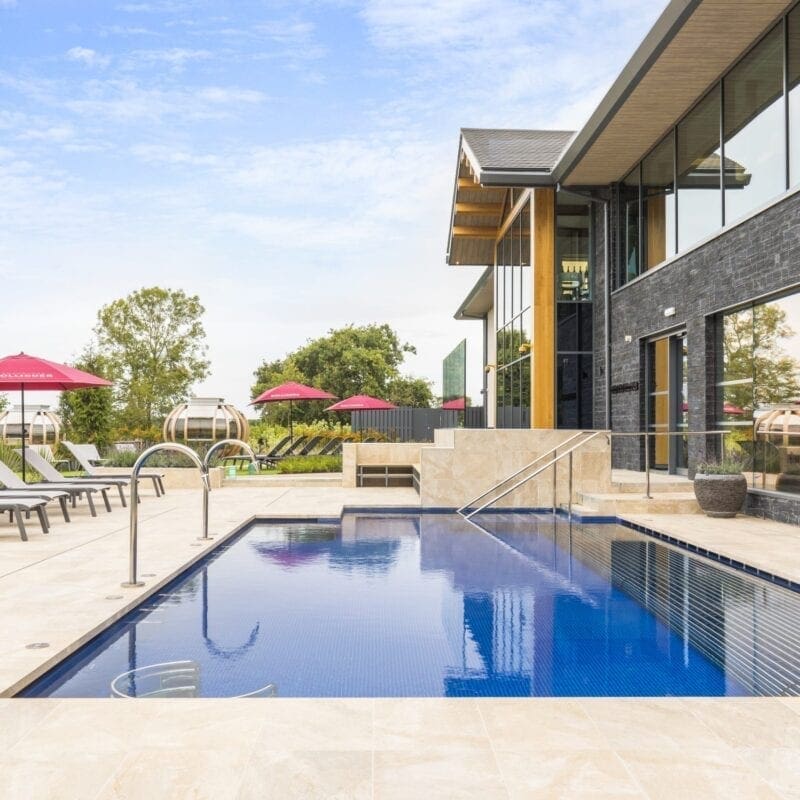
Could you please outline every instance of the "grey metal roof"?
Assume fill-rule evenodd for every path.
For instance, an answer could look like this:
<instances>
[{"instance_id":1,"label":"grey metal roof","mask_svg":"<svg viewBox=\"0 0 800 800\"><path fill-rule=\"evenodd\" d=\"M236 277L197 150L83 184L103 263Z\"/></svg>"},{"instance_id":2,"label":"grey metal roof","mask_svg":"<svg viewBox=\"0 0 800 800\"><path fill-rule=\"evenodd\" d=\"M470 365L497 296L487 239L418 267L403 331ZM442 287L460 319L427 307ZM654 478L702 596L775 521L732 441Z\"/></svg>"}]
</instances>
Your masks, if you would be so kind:
<instances>
[{"instance_id":1,"label":"grey metal roof","mask_svg":"<svg viewBox=\"0 0 800 800\"><path fill-rule=\"evenodd\" d=\"M473 166L479 173L496 171L505 172L514 171L551 172L574 135L574 131L548 130L521 130L465 128L461 131L464 143L476 162Z\"/></svg>"}]
</instances>

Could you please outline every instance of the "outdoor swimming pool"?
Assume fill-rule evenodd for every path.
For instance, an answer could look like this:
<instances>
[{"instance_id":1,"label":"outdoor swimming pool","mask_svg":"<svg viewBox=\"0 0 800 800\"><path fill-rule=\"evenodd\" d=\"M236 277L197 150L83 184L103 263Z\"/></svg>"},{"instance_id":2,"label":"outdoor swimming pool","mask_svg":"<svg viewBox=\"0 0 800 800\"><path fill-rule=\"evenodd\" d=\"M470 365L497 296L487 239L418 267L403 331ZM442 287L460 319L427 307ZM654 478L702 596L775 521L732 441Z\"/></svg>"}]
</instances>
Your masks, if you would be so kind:
<instances>
[{"instance_id":1,"label":"outdoor swimming pool","mask_svg":"<svg viewBox=\"0 0 800 800\"><path fill-rule=\"evenodd\" d=\"M231 540L20 694L24 696L109 697L113 680L119 694L217 697L257 693L304 697L409 696L683 696L800 694L800 595L701 558L618 525L569 525L563 518L517 514L481 514L482 531L455 515L396 515L346 515L340 524L256 524Z\"/></svg>"}]
</instances>

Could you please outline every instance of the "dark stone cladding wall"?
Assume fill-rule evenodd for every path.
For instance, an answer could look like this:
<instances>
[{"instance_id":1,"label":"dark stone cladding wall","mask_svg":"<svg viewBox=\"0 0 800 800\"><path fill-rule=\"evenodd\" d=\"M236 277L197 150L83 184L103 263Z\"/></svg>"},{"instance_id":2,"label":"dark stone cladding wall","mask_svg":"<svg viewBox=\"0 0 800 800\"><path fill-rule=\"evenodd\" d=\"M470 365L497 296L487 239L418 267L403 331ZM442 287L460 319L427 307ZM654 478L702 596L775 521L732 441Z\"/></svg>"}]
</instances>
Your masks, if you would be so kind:
<instances>
[{"instance_id":1,"label":"dark stone cladding wall","mask_svg":"<svg viewBox=\"0 0 800 800\"><path fill-rule=\"evenodd\" d=\"M646 389L644 366L645 340L656 335L680 329L687 329L688 361L689 426L693 430L714 429L716 357L714 342L714 313L800 284L800 193L795 193L743 223L722 233L710 242L614 293L611 302L612 429L616 431L639 431L644 429ZM614 447L614 466L635 469L643 469L643 448L633 439L616 441ZM707 443L703 437L690 437L690 464L707 457ZM595 358L602 354L602 337L595 336ZM675 307L675 316L664 317L664 308ZM599 313L602 320L602 295L598 294ZM615 245L612 253L613 263L618 263ZM598 227L602 232L602 218L598 215ZM629 344L624 341L626 335L633 339Z\"/></svg>"},{"instance_id":2,"label":"dark stone cladding wall","mask_svg":"<svg viewBox=\"0 0 800 800\"><path fill-rule=\"evenodd\" d=\"M800 526L800 497L792 498L792 497L769 493L749 492L747 498L745 506L745 512L753 516L762 517Z\"/></svg>"}]
</instances>

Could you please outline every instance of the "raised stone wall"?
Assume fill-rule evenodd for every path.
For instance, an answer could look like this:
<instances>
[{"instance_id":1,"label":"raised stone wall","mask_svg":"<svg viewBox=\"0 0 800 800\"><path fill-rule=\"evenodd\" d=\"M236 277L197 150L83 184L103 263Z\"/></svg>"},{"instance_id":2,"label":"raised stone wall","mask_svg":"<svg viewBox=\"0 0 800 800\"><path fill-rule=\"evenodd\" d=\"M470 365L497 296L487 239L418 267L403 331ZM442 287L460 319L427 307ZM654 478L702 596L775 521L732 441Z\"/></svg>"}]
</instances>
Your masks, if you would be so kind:
<instances>
[{"instance_id":1,"label":"raised stone wall","mask_svg":"<svg viewBox=\"0 0 800 800\"><path fill-rule=\"evenodd\" d=\"M421 449L421 502L424 507L457 508L538 457L547 453L573 435L576 431L535 429L531 430L508 429L486 430L454 429L441 437L442 442L452 439L452 446L428 446ZM573 500L579 491L601 492L610 490L610 449L606 436L600 436L573 454ZM552 470L547 470L544 474L521 487L499 502L498 507L548 508L553 502L553 483ZM568 467L566 459L558 465L557 498L559 502L567 502Z\"/></svg>"}]
</instances>

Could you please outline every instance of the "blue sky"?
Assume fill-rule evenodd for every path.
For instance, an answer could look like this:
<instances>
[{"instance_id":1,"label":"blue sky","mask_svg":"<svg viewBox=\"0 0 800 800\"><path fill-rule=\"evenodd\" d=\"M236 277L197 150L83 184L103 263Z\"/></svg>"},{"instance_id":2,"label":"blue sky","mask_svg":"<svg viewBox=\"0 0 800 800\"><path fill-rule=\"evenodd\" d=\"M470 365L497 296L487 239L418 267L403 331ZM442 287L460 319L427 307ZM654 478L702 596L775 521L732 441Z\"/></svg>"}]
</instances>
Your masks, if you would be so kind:
<instances>
[{"instance_id":1,"label":"blue sky","mask_svg":"<svg viewBox=\"0 0 800 800\"><path fill-rule=\"evenodd\" d=\"M245 405L255 366L345 323L388 322L419 349L406 363L407 372L441 382L441 359L466 335L473 363L480 357L479 324L452 321L452 315L482 270L444 266L459 127L579 128L666 3L635 0L555 0L480 2L473 0L387 0L295 2L192 0L0 0L0 278L3 300L0 327L3 354L23 350L57 360L70 360L88 343L99 307L140 287L158 284L198 294L205 306L212 376L197 390ZM475 368L470 392L477 392L480 372Z\"/></svg>"}]
</instances>

